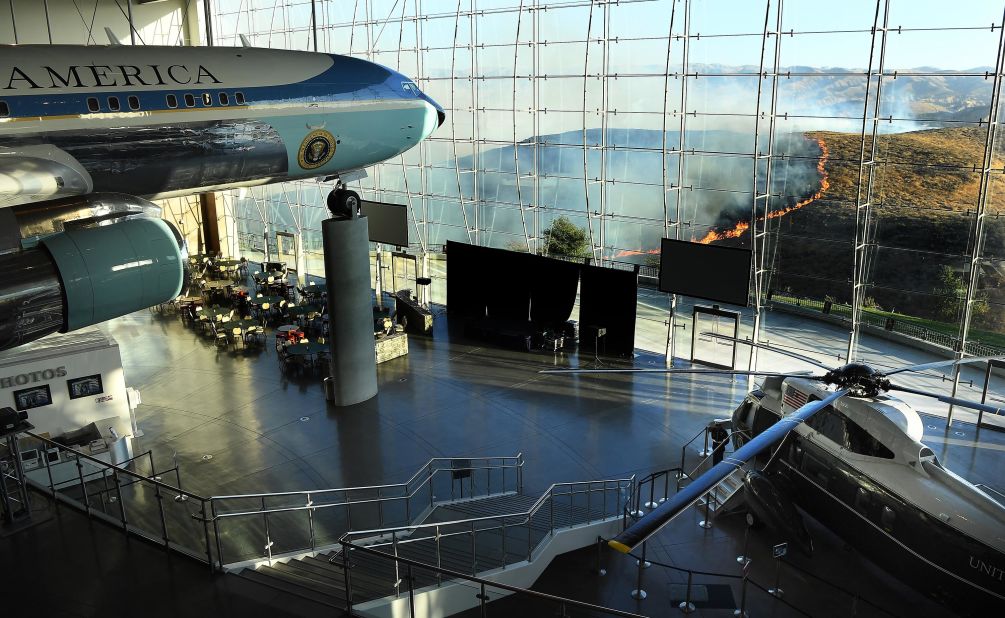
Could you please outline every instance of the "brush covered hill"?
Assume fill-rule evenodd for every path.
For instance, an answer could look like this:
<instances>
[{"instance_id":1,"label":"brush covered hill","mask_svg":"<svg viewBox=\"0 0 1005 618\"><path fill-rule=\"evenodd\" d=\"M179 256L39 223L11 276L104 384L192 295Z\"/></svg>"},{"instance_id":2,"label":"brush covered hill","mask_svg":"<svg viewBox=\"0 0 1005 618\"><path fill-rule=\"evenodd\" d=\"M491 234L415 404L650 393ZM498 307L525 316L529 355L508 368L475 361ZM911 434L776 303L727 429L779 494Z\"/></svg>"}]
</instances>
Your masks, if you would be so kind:
<instances>
[{"instance_id":1,"label":"brush covered hill","mask_svg":"<svg viewBox=\"0 0 1005 618\"><path fill-rule=\"evenodd\" d=\"M866 280L873 283L867 293L879 307L919 316L948 321L957 319L945 305L945 266L960 275L968 268L973 220L978 201L986 128L965 127L880 135L877 139L875 160ZM864 182L868 177L868 167L860 170L861 134L822 132L806 132L806 138L825 142L830 155L826 167L830 186L818 200L771 223L778 226L778 242L772 254L776 271L771 288L820 299L827 295L842 303L850 301L860 172ZM993 258L981 267L980 296L987 305L977 320L977 326L1005 331L1005 293L1001 290L1005 261L1005 177L1001 158L992 161L985 233L985 256ZM867 161L872 149L871 138L864 144ZM863 193L862 202L870 198Z\"/></svg>"}]
</instances>

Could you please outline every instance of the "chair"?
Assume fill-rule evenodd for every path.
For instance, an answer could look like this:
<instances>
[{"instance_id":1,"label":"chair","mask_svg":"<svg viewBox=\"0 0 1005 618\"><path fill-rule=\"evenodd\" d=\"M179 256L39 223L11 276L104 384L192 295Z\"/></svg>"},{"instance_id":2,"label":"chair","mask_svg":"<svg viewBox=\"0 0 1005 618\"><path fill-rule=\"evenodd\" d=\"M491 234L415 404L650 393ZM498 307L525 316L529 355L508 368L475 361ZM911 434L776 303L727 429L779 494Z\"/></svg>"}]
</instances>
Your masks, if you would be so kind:
<instances>
[{"instance_id":1,"label":"chair","mask_svg":"<svg viewBox=\"0 0 1005 618\"><path fill-rule=\"evenodd\" d=\"M235 327L230 330L230 344L236 347L238 342L244 343L244 335L242 329L239 327Z\"/></svg>"},{"instance_id":2,"label":"chair","mask_svg":"<svg viewBox=\"0 0 1005 618\"><path fill-rule=\"evenodd\" d=\"M211 321L209 322L211 329L211 331L214 337L217 347L228 346L229 344L227 333L217 328L216 322Z\"/></svg>"},{"instance_id":3,"label":"chair","mask_svg":"<svg viewBox=\"0 0 1005 618\"><path fill-rule=\"evenodd\" d=\"M250 341L255 343L257 345L265 345L266 336L264 328L260 326L251 326L246 329L244 336L246 345Z\"/></svg>"}]
</instances>

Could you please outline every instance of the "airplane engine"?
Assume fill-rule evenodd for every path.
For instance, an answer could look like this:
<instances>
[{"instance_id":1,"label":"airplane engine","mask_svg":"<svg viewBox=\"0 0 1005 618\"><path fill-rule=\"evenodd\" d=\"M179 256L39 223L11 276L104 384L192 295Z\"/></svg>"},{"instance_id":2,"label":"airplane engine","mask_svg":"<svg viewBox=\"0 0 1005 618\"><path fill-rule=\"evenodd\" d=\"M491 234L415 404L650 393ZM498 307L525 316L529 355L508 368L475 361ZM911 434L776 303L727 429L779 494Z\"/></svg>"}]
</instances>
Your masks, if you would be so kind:
<instances>
[{"instance_id":1,"label":"airplane engine","mask_svg":"<svg viewBox=\"0 0 1005 618\"><path fill-rule=\"evenodd\" d=\"M744 490L748 505L757 518L783 536L782 540L792 543L806 556L812 556L813 544L802 519L788 495L767 475L756 470L750 470L744 480Z\"/></svg>"},{"instance_id":2,"label":"airplane engine","mask_svg":"<svg viewBox=\"0 0 1005 618\"><path fill-rule=\"evenodd\" d=\"M158 218L131 218L104 225L78 227L67 222L63 231L40 237L34 247L0 255L0 271L5 274L0 285L0 350L24 344L54 332L67 332L174 299L182 289L185 261L180 237L170 224Z\"/></svg>"}]
</instances>

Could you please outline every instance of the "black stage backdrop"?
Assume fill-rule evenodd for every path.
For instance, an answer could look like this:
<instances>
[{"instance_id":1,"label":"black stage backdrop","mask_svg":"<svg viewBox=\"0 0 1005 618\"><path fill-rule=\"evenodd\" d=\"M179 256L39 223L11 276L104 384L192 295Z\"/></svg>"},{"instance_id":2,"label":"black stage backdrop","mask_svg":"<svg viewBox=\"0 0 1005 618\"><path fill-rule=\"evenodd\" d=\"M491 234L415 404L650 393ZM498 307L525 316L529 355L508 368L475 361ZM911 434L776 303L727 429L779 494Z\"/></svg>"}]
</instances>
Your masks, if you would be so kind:
<instances>
[{"instance_id":1,"label":"black stage backdrop","mask_svg":"<svg viewBox=\"0 0 1005 618\"><path fill-rule=\"evenodd\" d=\"M527 323L530 317L531 278L528 274L535 256L525 253L482 247L478 247L484 266L482 275L488 283L486 301L489 317L497 320Z\"/></svg>"},{"instance_id":2,"label":"black stage backdrop","mask_svg":"<svg viewBox=\"0 0 1005 618\"><path fill-rule=\"evenodd\" d=\"M580 265L552 258L527 255L532 259L525 275L530 282L531 310L531 320L541 326L555 329L568 320L574 307L579 279Z\"/></svg>"},{"instance_id":3,"label":"black stage backdrop","mask_svg":"<svg viewBox=\"0 0 1005 618\"><path fill-rule=\"evenodd\" d=\"M452 241L447 241L447 308L450 313L466 317L481 318L485 317L485 289L488 283L484 277L480 276L482 272L479 265L481 247Z\"/></svg>"},{"instance_id":4,"label":"black stage backdrop","mask_svg":"<svg viewBox=\"0 0 1005 618\"><path fill-rule=\"evenodd\" d=\"M594 327L602 327L607 329L607 335L600 340L600 349L607 354L625 356L630 356L634 349L637 296L637 277L636 272L588 266L583 266L580 290L580 347L593 347Z\"/></svg>"}]
</instances>

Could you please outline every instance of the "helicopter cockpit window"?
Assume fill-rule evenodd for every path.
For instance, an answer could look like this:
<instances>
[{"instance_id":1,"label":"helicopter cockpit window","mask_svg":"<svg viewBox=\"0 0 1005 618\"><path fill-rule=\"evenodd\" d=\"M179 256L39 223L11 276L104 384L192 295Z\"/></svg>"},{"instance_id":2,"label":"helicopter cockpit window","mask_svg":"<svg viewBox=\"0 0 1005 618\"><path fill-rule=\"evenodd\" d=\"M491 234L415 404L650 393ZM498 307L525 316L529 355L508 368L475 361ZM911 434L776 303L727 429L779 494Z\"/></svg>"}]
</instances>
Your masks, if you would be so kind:
<instances>
[{"instance_id":1,"label":"helicopter cockpit window","mask_svg":"<svg viewBox=\"0 0 1005 618\"><path fill-rule=\"evenodd\" d=\"M839 446L846 448L852 452L857 454L886 459L894 459L894 453L859 425L829 405L806 421L807 425L821 434Z\"/></svg>"}]
</instances>

